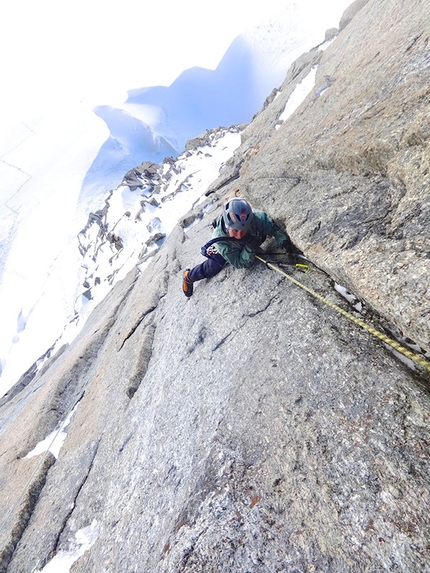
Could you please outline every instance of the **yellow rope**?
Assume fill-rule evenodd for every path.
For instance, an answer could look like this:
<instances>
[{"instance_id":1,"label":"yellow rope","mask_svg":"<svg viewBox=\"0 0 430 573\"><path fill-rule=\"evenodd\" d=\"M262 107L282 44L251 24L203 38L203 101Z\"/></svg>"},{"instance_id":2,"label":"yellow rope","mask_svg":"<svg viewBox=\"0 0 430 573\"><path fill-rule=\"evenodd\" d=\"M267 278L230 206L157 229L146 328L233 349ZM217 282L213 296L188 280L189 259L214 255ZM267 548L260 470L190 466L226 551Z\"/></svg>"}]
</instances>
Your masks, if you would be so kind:
<instances>
[{"instance_id":1,"label":"yellow rope","mask_svg":"<svg viewBox=\"0 0 430 573\"><path fill-rule=\"evenodd\" d=\"M280 269L279 267L265 260L257 254L256 258L270 268L289 279L292 282L309 293L316 298L337 312L341 314L390 346L408 358L419 364L428 371L430 371L430 362L414 353L366 323L328 300Z\"/></svg>"}]
</instances>

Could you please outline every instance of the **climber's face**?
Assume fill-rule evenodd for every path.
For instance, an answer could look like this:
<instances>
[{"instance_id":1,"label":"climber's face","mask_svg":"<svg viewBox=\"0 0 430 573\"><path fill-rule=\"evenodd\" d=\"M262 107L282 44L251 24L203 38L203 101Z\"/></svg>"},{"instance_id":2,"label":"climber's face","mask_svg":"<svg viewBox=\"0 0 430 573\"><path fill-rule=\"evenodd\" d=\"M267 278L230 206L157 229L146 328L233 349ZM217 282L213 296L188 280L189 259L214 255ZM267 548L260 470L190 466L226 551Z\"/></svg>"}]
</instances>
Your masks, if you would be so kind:
<instances>
[{"instance_id":1,"label":"climber's face","mask_svg":"<svg viewBox=\"0 0 430 573\"><path fill-rule=\"evenodd\" d=\"M229 236L237 239L241 239L245 236L246 232L247 231L242 230L228 229L228 234Z\"/></svg>"}]
</instances>

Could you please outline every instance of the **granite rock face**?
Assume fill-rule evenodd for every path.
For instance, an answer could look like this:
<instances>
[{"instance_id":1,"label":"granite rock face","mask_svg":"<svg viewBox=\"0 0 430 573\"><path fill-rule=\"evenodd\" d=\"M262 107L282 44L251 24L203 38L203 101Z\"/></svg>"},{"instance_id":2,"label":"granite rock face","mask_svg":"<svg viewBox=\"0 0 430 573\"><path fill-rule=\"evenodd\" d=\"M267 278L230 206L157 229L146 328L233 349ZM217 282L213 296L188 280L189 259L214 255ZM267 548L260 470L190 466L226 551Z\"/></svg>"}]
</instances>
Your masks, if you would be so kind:
<instances>
[{"instance_id":1,"label":"granite rock face","mask_svg":"<svg viewBox=\"0 0 430 573\"><path fill-rule=\"evenodd\" d=\"M243 145L237 152L238 157L245 160L241 168L240 188L255 204L268 206L285 225L296 243L319 266L361 298L425 349L430 350L430 316L428 278L430 271L430 202L429 197L430 175L430 45L430 4L420 0L407 3L378 0L366 3L356 2L357 13L325 51L310 52L293 65L278 96L245 131ZM298 110L284 124L278 119L293 88L317 64L316 86Z\"/></svg>"},{"instance_id":2,"label":"granite rock face","mask_svg":"<svg viewBox=\"0 0 430 573\"><path fill-rule=\"evenodd\" d=\"M7 572L38 570L56 554L74 549L77 533L96 522L99 532L96 542L76 563L72 571L343 571L424 571L428 560L428 424L430 409L428 390L421 380L368 334L343 320L291 283L260 265L244 271L228 270L214 279L197 285L192 300L186 300L180 289L182 269L196 257L196 247L207 236L208 226L202 223L185 234L178 228L151 263L151 271L118 284L87 324L82 336L66 350L37 382L27 388L3 407L2 417L14 418L20 433L7 429L0 444L8 463L1 475L7 478L30 472L37 460L22 458L54 425L54 412L58 419L80 398L58 460L49 468L39 468L39 480L45 481L8 566ZM343 305L325 274L316 270L300 279L337 304Z\"/></svg>"},{"instance_id":3,"label":"granite rock face","mask_svg":"<svg viewBox=\"0 0 430 573\"><path fill-rule=\"evenodd\" d=\"M208 190L209 198L190 212L168 237L142 274L134 271L116 286L92 314L78 338L2 401L0 408L0 517L9 515L0 532L0 571L18 573L39 571L54 559L75 555L72 571L153 573L322 572L338 573L427 572L430 564L429 431L430 404L428 375L408 366L371 335L287 278L257 262L245 271L227 267L213 279L196 284L193 297L187 300L181 291L182 270L201 261L200 248L211 235L211 220L236 188L275 217L315 264L308 275L286 272L333 303L361 317L333 288L333 279L356 293L369 309L364 319L379 326L388 321L428 349L428 172L428 7L424 2L368 1L350 8L350 18L329 48L304 55L291 69L279 93L268 102L243 134L243 143ZM313 65L318 65L316 89L286 122L280 118L288 98ZM58 459L50 454L27 458L28 453L74 411ZM91 543L82 541L91 530Z\"/></svg>"}]
</instances>

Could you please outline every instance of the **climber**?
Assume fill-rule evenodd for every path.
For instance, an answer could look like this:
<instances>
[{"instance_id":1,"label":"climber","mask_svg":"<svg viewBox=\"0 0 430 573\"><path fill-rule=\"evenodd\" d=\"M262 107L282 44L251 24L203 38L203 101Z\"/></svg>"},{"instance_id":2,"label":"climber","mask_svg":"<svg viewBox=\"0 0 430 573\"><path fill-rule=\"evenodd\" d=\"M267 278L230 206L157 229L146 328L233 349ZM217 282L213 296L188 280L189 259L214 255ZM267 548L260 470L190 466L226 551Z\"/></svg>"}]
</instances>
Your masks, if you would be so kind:
<instances>
[{"instance_id":1,"label":"climber","mask_svg":"<svg viewBox=\"0 0 430 573\"><path fill-rule=\"evenodd\" d=\"M239 269L247 267L252 263L261 244L265 241L267 236L273 236L280 247L286 250L290 262L294 264L302 254L292 243L288 235L280 229L276 223L265 212L258 210L253 210L249 203L242 198L236 196L228 201L225 205L222 213L213 223L214 229L213 238L202 248L202 252L208 259L191 269L186 269L183 276L183 291L186 297L191 297L193 293L193 283L200 280L210 278L218 274L227 262Z\"/></svg>"}]
</instances>

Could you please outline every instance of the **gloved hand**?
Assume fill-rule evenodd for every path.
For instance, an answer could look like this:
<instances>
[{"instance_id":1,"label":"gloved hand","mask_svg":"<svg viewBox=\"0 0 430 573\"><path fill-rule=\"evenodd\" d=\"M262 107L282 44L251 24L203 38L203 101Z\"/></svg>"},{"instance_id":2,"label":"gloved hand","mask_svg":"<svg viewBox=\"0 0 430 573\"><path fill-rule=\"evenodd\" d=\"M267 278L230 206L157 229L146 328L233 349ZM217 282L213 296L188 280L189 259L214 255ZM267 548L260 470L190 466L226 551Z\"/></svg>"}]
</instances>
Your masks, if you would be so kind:
<instances>
[{"instance_id":1,"label":"gloved hand","mask_svg":"<svg viewBox=\"0 0 430 573\"><path fill-rule=\"evenodd\" d=\"M301 256L303 256L303 253L296 247L292 244L291 240L288 238L281 244L281 248L285 249L287 254L288 263L293 264L295 264L300 261Z\"/></svg>"},{"instance_id":2,"label":"gloved hand","mask_svg":"<svg viewBox=\"0 0 430 573\"><path fill-rule=\"evenodd\" d=\"M288 236L280 245L282 249L286 249L285 250L288 254L292 252L293 250L293 245Z\"/></svg>"},{"instance_id":3,"label":"gloved hand","mask_svg":"<svg viewBox=\"0 0 430 573\"><path fill-rule=\"evenodd\" d=\"M261 237L256 235L251 235L248 239L245 246L251 248L249 249L255 250L264 242L264 238Z\"/></svg>"},{"instance_id":4,"label":"gloved hand","mask_svg":"<svg viewBox=\"0 0 430 573\"><path fill-rule=\"evenodd\" d=\"M286 257L286 263L288 264L295 265L299 260L297 253L287 252Z\"/></svg>"}]
</instances>

